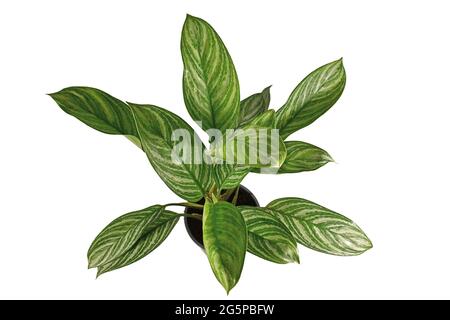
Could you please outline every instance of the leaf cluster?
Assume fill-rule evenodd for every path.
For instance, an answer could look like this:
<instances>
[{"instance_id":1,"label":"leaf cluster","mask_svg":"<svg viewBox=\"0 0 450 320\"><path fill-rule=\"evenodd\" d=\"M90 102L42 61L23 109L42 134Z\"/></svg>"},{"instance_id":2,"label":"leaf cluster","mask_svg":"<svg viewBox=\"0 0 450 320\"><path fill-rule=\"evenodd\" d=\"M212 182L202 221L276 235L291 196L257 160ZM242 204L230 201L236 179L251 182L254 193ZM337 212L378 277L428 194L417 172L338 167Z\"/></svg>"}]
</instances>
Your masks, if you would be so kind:
<instances>
[{"instance_id":1,"label":"leaf cluster","mask_svg":"<svg viewBox=\"0 0 450 320\"><path fill-rule=\"evenodd\" d=\"M238 77L231 56L216 31L204 20L188 15L182 29L181 50L184 67L183 78L183 92L186 108L193 120L197 121L211 136L209 147L203 144L193 128L177 115L161 107L121 101L98 89L87 87L69 87L50 95L63 110L89 126L103 133L125 136L144 152L152 166L167 186L186 202L153 206L123 215L112 222L95 238L88 252L89 268L97 268L99 275L128 265L146 256L160 245L170 233L182 215L166 209L173 205L203 208L203 216L188 215L189 219L202 219L205 250L213 272L217 279L228 292L237 284L243 268L246 251L274 263L300 262L297 243L324 253L343 256L361 254L372 247L371 242L360 228L349 219L333 211L305 199L289 197L275 200L264 207L243 207L234 205L230 195L237 194L240 183L250 172L260 173L274 172L278 174L295 173L315 170L333 160L325 150L303 141L287 140L291 134L311 124L333 106L342 94L346 80L342 59L331 62L313 71L298 84L282 107L277 110L270 109L270 87L241 100ZM243 135L259 137L264 130L277 130L279 136L266 144L247 142L243 148L259 155L255 162L246 157L240 163L222 147L235 142L225 133L230 129L236 130L233 137ZM261 148L268 148L276 146L276 157L259 156ZM190 147L179 151L179 140L174 138L174 132L181 129L183 133L182 141ZM204 206L196 203L203 198L205 202ZM215 139L213 132L221 134Z\"/></svg>"}]
</instances>

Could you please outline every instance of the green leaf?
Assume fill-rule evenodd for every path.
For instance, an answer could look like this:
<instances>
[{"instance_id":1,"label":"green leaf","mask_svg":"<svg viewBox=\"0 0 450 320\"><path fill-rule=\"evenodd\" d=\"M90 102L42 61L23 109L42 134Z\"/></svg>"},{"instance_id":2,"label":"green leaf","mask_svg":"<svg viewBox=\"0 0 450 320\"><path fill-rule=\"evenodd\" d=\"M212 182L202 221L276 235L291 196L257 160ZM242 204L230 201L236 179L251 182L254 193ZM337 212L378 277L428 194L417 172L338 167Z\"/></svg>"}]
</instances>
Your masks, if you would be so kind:
<instances>
[{"instance_id":1,"label":"green leaf","mask_svg":"<svg viewBox=\"0 0 450 320\"><path fill-rule=\"evenodd\" d=\"M119 257L131 248L142 236L149 226L164 210L163 206L156 205L145 209L126 214L116 219L112 222L104 229L100 233L95 239L88 251L88 256L89 268L97 267L113 260Z\"/></svg>"},{"instance_id":2,"label":"green leaf","mask_svg":"<svg viewBox=\"0 0 450 320\"><path fill-rule=\"evenodd\" d=\"M213 171L215 183L218 190L233 189L240 185L240 184L245 177L250 171L250 167L224 163L220 164L213 165Z\"/></svg>"},{"instance_id":3,"label":"green leaf","mask_svg":"<svg viewBox=\"0 0 450 320\"><path fill-rule=\"evenodd\" d=\"M246 166L256 168L268 167L275 168L280 168L286 157L286 148L282 139L276 134L272 136L273 132L271 128L263 127L256 127L247 126L238 129L213 143L210 150L210 154L213 160L217 163L224 163L242 166Z\"/></svg>"},{"instance_id":4,"label":"green leaf","mask_svg":"<svg viewBox=\"0 0 450 320\"><path fill-rule=\"evenodd\" d=\"M238 186L245 177L251 170L251 167L243 165L222 163L214 166L214 176L216 184L219 190L226 189L232 189ZM274 110L267 110L253 118L250 122L243 126L243 129L248 128L252 128L252 126L258 126L262 127L271 128L274 126L275 118L275 114ZM285 157L282 154L281 157ZM282 140L280 143L283 144Z\"/></svg>"},{"instance_id":5,"label":"green leaf","mask_svg":"<svg viewBox=\"0 0 450 320\"><path fill-rule=\"evenodd\" d=\"M311 144L299 141L289 141L285 142L287 153L286 158L279 170L278 173L294 173L306 171L310 171L315 170L323 166L329 162L334 161L330 155L326 151Z\"/></svg>"},{"instance_id":6,"label":"green leaf","mask_svg":"<svg viewBox=\"0 0 450 320\"><path fill-rule=\"evenodd\" d=\"M160 177L173 192L185 200L195 202L201 199L209 190L212 184L212 180L210 168L203 160L204 147L200 139L186 122L176 115L164 109L151 105L140 105L129 103L135 116L137 126L141 142L144 150L151 164Z\"/></svg>"},{"instance_id":7,"label":"green leaf","mask_svg":"<svg viewBox=\"0 0 450 320\"><path fill-rule=\"evenodd\" d=\"M271 202L267 206L287 227L298 243L317 251L334 255L345 256L359 255L371 248L372 248L372 243L360 228L353 222L349 219L337 213L305 199L295 198L281 198Z\"/></svg>"},{"instance_id":8,"label":"green leaf","mask_svg":"<svg viewBox=\"0 0 450 320\"><path fill-rule=\"evenodd\" d=\"M239 81L232 60L225 46L219 36L209 24L201 19L188 15L183 27L181 43L181 51L184 65L183 84L184 99L188 112L195 121L202 121L202 127L205 131L211 128L223 131L229 128L236 128L239 118Z\"/></svg>"},{"instance_id":9,"label":"green leaf","mask_svg":"<svg viewBox=\"0 0 450 320\"><path fill-rule=\"evenodd\" d=\"M87 87L68 87L56 93L49 94L63 111L75 117L87 125L101 132L109 134L118 134L128 136L131 141L140 147L140 143L134 121L132 113L129 106L125 103L98 89Z\"/></svg>"},{"instance_id":10,"label":"green leaf","mask_svg":"<svg viewBox=\"0 0 450 320\"><path fill-rule=\"evenodd\" d=\"M248 245L247 250L253 254L269 261L282 264L293 262L299 263L299 259L296 242L293 237L284 225L265 208L249 207L241 206L243 207L238 207L246 223L248 234Z\"/></svg>"},{"instance_id":11,"label":"green leaf","mask_svg":"<svg viewBox=\"0 0 450 320\"><path fill-rule=\"evenodd\" d=\"M159 246L167 237L175 226L179 219L179 215L165 209L161 214L147 226L144 233L134 245L130 249L114 260L98 266L97 277L104 273L124 267L133 263L141 259L146 256Z\"/></svg>"},{"instance_id":12,"label":"green leaf","mask_svg":"<svg viewBox=\"0 0 450 320\"><path fill-rule=\"evenodd\" d=\"M247 244L247 232L245 222L241 214L235 206L227 202L221 201L214 203L207 201L204 208L203 219L203 240L206 253L212 269L217 279L222 285L228 293L235 286L239 279L243 268Z\"/></svg>"},{"instance_id":13,"label":"green leaf","mask_svg":"<svg viewBox=\"0 0 450 320\"><path fill-rule=\"evenodd\" d=\"M285 139L291 134L296 131L307 126L312 123L332 107L341 95L344 89L346 80L345 71L343 66L342 59L341 59L325 65L317 69L307 76L293 91L284 106L277 111L277 126L280 130L280 135Z\"/></svg>"},{"instance_id":14,"label":"green leaf","mask_svg":"<svg viewBox=\"0 0 450 320\"><path fill-rule=\"evenodd\" d=\"M268 109L270 102L270 86L266 88L261 92L254 94L248 97L240 102L240 111L239 126L245 125L250 122L257 116L261 114Z\"/></svg>"},{"instance_id":15,"label":"green leaf","mask_svg":"<svg viewBox=\"0 0 450 320\"><path fill-rule=\"evenodd\" d=\"M254 128L258 127L263 128L268 128L275 129L276 114L274 110L270 109L263 112L257 115L253 118L246 124L241 127L244 128Z\"/></svg>"}]
</instances>

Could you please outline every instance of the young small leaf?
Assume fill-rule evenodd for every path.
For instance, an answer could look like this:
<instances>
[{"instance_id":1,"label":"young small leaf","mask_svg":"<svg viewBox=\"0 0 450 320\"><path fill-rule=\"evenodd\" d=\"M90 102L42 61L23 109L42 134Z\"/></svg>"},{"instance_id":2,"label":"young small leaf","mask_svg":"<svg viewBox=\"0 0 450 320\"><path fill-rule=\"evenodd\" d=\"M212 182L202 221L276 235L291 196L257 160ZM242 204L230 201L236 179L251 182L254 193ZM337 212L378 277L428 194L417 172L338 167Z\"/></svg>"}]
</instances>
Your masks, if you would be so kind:
<instances>
[{"instance_id":1,"label":"young small leaf","mask_svg":"<svg viewBox=\"0 0 450 320\"><path fill-rule=\"evenodd\" d=\"M344 89L346 80L345 71L343 66L342 59L341 59L325 65L315 70L304 79L300 83L291 94L284 106L277 111L277 126L280 130L280 135L285 139L294 132L309 125L331 108L337 101L341 95Z\"/></svg>"},{"instance_id":2,"label":"young small leaf","mask_svg":"<svg viewBox=\"0 0 450 320\"><path fill-rule=\"evenodd\" d=\"M332 162L333 160L329 154L324 150L313 145L304 142L298 141L288 141L285 142L287 153L286 158L282 165L278 171L278 173L294 173L306 171L310 171L315 170L323 166L329 162Z\"/></svg>"},{"instance_id":3,"label":"young small leaf","mask_svg":"<svg viewBox=\"0 0 450 320\"><path fill-rule=\"evenodd\" d=\"M104 229L100 233L95 239L88 251L88 256L89 268L97 267L109 262L119 257L130 249L142 236L153 221L157 219L164 209L162 206L156 205L145 209L126 214L116 219L112 222Z\"/></svg>"},{"instance_id":4,"label":"young small leaf","mask_svg":"<svg viewBox=\"0 0 450 320\"><path fill-rule=\"evenodd\" d=\"M141 259L146 256L154 250L165 240L179 220L179 215L165 209L158 217L149 224L141 238L127 251L117 258L111 261L97 267L97 277L104 273L112 271L129 265Z\"/></svg>"},{"instance_id":5,"label":"young small leaf","mask_svg":"<svg viewBox=\"0 0 450 320\"><path fill-rule=\"evenodd\" d=\"M228 293L237 283L240 277L244 263L247 246L247 232L245 222L242 216L236 207L230 203L222 201L216 203L206 202L203 215L203 239L205 250L213 272L218 280Z\"/></svg>"},{"instance_id":6,"label":"young small leaf","mask_svg":"<svg viewBox=\"0 0 450 320\"><path fill-rule=\"evenodd\" d=\"M240 112L239 127L248 123L257 116L261 114L267 110L269 106L270 102L270 86L266 88L261 92L254 94L248 97L240 102Z\"/></svg>"},{"instance_id":7,"label":"young small leaf","mask_svg":"<svg viewBox=\"0 0 450 320\"><path fill-rule=\"evenodd\" d=\"M248 245L247 249L249 252L269 261L282 264L293 262L299 263L299 259L296 242L293 237L284 225L265 208L247 207L238 207L246 223L248 234Z\"/></svg>"},{"instance_id":8,"label":"young small leaf","mask_svg":"<svg viewBox=\"0 0 450 320\"><path fill-rule=\"evenodd\" d=\"M109 134L118 134L127 136L134 144L140 147L140 142L130 107L125 103L98 89L87 87L69 87L50 95L63 111L75 117L87 125L101 132Z\"/></svg>"},{"instance_id":9,"label":"young small leaf","mask_svg":"<svg viewBox=\"0 0 450 320\"><path fill-rule=\"evenodd\" d=\"M372 243L360 228L351 220L337 213L305 199L295 198L282 198L273 201L266 206L271 212L285 224L298 243L317 251L334 255L345 256L359 255L371 248L372 248Z\"/></svg>"},{"instance_id":10,"label":"young small leaf","mask_svg":"<svg viewBox=\"0 0 450 320\"><path fill-rule=\"evenodd\" d=\"M200 200L209 190L212 184L212 179L210 170L210 166L203 162L203 158L204 147L200 139L189 125L178 116L167 110L151 105L140 105L129 103L135 116L136 123L143 148L150 162L155 170L161 178L171 190L185 200L194 202ZM182 141L176 141L172 135L177 132L180 132ZM179 144L182 146L182 154L174 152Z\"/></svg>"},{"instance_id":11,"label":"young small leaf","mask_svg":"<svg viewBox=\"0 0 450 320\"><path fill-rule=\"evenodd\" d=\"M184 99L188 112L195 121L201 121L204 131L211 128L220 130L224 133L227 128L236 128L239 118L240 89L237 75L231 58L225 46L219 36L211 26L204 20L188 15L182 29L181 50L184 65L183 84Z\"/></svg>"}]
</instances>

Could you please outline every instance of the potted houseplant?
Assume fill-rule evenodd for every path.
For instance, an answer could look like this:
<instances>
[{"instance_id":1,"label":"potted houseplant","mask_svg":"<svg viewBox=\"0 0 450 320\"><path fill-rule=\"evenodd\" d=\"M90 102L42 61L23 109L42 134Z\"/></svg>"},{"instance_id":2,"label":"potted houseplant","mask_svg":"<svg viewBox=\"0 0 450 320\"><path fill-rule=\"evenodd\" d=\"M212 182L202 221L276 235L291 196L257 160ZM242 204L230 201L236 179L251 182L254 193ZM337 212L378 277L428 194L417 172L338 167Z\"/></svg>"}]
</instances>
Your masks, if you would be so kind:
<instances>
[{"instance_id":1,"label":"potted houseplant","mask_svg":"<svg viewBox=\"0 0 450 320\"><path fill-rule=\"evenodd\" d=\"M89 268L97 268L98 275L126 266L146 256L164 241L182 216L190 235L204 249L216 278L228 293L239 280L247 251L275 263L300 262L296 243L324 253L343 256L359 255L372 247L370 240L356 224L344 216L305 199L292 197L275 200L260 208L256 198L240 183L249 172L282 174L315 170L333 160L326 151L305 142L286 140L292 133L309 125L333 106L343 92L346 78L342 59L327 64L315 70L300 82L283 106L277 111L269 109L270 87L241 101L238 79L232 60L221 39L210 25L202 19L188 15L182 30L181 50L184 65L183 84L184 100L189 113L209 135L209 148L205 146L190 126L176 114L154 105L140 105L119 100L100 90L87 87L69 87L50 95L63 110L91 127L104 133L124 135L145 153L152 166L165 183L183 202L155 205L123 215L112 222L96 237L88 251ZM186 207L185 212L174 212L176 206Z\"/></svg>"}]
</instances>

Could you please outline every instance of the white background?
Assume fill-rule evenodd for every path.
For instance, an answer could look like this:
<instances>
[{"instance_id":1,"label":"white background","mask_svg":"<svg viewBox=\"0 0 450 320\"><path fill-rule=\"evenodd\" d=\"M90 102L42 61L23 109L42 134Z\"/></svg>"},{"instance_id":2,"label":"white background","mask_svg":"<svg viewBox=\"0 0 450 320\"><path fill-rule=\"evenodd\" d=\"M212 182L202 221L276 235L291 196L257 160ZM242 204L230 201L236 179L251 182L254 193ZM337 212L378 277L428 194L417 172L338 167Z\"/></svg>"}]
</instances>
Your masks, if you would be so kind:
<instances>
[{"instance_id":1,"label":"white background","mask_svg":"<svg viewBox=\"0 0 450 320\"><path fill-rule=\"evenodd\" d=\"M104 226L119 215L157 203L178 201L152 169L141 151L123 137L100 134L61 111L46 94L73 85L86 85L100 88L123 100L160 105L177 113L192 123L183 104L181 85L182 65L179 46L181 28L187 12L210 22L222 37L234 59L244 98L272 83L272 108L281 106L297 83L313 69L343 56L348 78L346 89L340 101L326 114L312 125L291 137L325 148L338 161L314 172L280 176L250 175L243 183L255 193L262 205L278 197L299 196L322 204L351 218L363 228L374 243L374 248L362 256L347 258L328 256L300 247L301 265L276 265L248 254L241 279L228 298L279 298L298 299L323 298L450 298L449 213L449 97L450 49L448 34L450 26L448 1L172 1L1 1L0 3L0 298L140 298L144 299L181 298L227 298L226 294L211 272L206 257L187 235L183 223L179 223L166 241L148 257L130 266L95 279L95 271L87 269L86 252L92 240Z\"/></svg>"}]
</instances>

